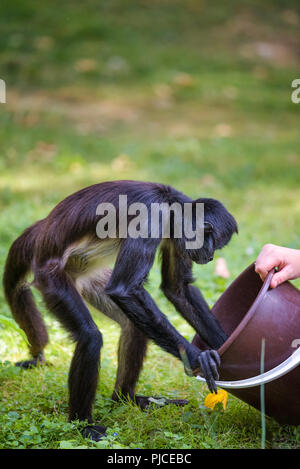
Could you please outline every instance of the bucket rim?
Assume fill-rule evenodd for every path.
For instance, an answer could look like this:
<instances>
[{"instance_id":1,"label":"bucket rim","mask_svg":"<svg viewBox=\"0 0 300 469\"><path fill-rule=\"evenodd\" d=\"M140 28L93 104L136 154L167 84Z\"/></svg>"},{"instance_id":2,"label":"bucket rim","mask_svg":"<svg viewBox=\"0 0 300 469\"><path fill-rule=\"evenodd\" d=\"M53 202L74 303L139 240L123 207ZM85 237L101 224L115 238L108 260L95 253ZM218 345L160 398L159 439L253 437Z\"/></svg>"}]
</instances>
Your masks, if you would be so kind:
<instances>
[{"instance_id":1,"label":"bucket rim","mask_svg":"<svg viewBox=\"0 0 300 469\"><path fill-rule=\"evenodd\" d=\"M218 350L218 354L221 356L224 354L237 338L244 329L248 323L253 317L259 305L262 301L266 293L269 289L272 278L275 272L275 269L272 269L267 275L255 299L242 320ZM253 262L230 284L223 294L229 290L229 289L234 288L235 283L237 283L240 278L245 272L249 270L254 269L255 263Z\"/></svg>"}]
</instances>

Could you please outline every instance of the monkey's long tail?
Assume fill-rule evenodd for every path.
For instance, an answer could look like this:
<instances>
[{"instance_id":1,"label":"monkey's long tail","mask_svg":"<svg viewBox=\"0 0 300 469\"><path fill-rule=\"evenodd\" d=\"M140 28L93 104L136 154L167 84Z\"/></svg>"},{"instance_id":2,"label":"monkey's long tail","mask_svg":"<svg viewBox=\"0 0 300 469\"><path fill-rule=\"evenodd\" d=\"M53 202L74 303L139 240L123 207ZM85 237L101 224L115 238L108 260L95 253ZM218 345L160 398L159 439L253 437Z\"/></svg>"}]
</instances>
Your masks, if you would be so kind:
<instances>
[{"instance_id":1,"label":"monkey's long tail","mask_svg":"<svg viewBox=\"0 0 300 469\"><path fill-rule=\"evenodd\" d=\"M39 226L40 222L37 223L26 229L22 235L16 239L10 248L6 262L3 281L5 295L11 309L13 317L26 334L30 345L30 351L33 357L38 356L48 342L48 334L40 313L37 308L29 285L25 280L30 271L33 257L34 247L36 236L39 230Z\"/></svg>"}]
</instances>

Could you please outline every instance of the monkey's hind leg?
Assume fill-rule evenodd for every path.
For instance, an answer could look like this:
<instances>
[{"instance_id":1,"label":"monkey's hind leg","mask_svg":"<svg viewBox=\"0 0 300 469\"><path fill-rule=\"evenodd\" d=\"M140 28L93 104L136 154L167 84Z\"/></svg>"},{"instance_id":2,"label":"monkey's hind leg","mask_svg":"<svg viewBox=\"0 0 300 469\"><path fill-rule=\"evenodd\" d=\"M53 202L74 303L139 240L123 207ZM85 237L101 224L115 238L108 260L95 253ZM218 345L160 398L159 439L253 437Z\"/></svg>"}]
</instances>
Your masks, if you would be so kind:
<instances>
[{"instance_id":1,"label":"monkey's hind leg","mask_svg":"<svg viewBox=\"0 0 300 469\"><path fill-rule=\"evenodd\" d=\"M99 372L100 352L102 345L102 335L91 317L90 313L78 292L74 286L73 282L67 273L60 269L60 263L54 260L41 268L37 274L37 283L48 308L61 323L71 335L76 344L75 351L72 360L70 369L68 382L69 386L69 420L73 420L78 419L82 421L87 420L89 425L83 430L85 436L97 441L105 435L105 427L98 425L93 425L92 416L92 408L96 393Z\"/></svg>"},{"instance_id":2,"label":"monkey's hind leg","mask_svg":"<svg viewBox=\"0 0 300 469\"><path fill-rule=\"evenodd\" d=\"M28 339L30 352L32 356L32 359L17 362L16 366L27 369L42 364L47 364L44 355L43 351L48 341L48 336L46 328L40 313L36 307L29 285L27 283L23 283L15 290L12 303L11 304L12 313L14 318L20 327L25 333Z\"/></svg>"}]
</instances>

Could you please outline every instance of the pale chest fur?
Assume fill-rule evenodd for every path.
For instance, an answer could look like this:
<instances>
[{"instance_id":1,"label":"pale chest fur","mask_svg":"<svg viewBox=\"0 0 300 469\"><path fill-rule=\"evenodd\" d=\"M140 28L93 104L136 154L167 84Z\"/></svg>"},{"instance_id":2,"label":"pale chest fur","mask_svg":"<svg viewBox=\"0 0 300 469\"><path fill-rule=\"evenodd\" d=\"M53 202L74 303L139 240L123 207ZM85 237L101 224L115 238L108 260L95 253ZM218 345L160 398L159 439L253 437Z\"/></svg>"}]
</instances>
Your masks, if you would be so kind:
<instances>
[{"instance_id":1,"label":"pale chest fur","mask_svg":"<svg viewBox=\"0 0 300 469\"><path fill-rule=\"evenodd\" d=\"M95 274L113 267L115 263L120 247L120 242L118 239L96 240L92 240L88 237L85 237L68 247L63 256L63 264L65 269L73 278L76 283L81 279L91 277Z\"/></svg>"}]
</instances>

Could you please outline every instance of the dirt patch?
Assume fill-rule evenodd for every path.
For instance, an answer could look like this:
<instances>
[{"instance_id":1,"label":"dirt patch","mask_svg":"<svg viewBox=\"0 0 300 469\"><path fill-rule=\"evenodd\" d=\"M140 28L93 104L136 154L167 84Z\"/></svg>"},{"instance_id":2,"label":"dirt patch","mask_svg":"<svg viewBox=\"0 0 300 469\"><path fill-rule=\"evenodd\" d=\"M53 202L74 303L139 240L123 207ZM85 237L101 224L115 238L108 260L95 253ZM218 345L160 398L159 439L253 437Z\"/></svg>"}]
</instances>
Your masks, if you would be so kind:
<instances>
[{"instance_id":1,"label":"dirt patch","mask_svg":"<svg viewBox=\"0 0 300 469\"><path fill-rule=\"evenodd\" d=\"M131 102L118 99L100 99L92 101L88 96L81 100L68 97L54 96L50 93L44 92L30 93L22 94L17 91L10 92L7 104L8 110L16 114L21 121L29 127L34 126L41 114L48 113L54 113L69 120L75 125L78 132L83 134L91 132L107 130L111 125L119 122L124 123L131 123L137 121L140 117L142 111L141 107Z\"/></svg>"}]
</instances>

